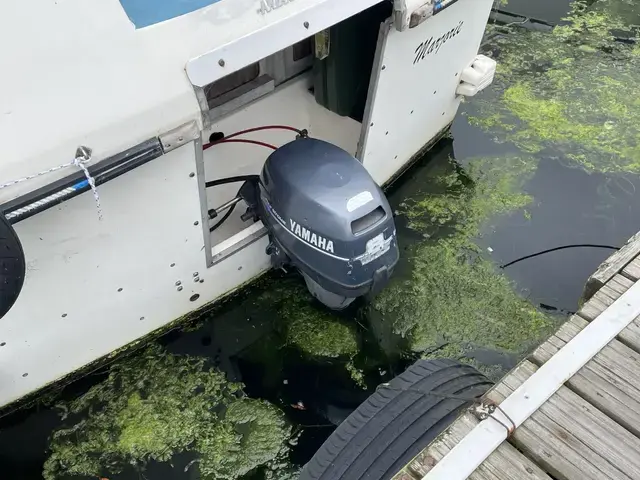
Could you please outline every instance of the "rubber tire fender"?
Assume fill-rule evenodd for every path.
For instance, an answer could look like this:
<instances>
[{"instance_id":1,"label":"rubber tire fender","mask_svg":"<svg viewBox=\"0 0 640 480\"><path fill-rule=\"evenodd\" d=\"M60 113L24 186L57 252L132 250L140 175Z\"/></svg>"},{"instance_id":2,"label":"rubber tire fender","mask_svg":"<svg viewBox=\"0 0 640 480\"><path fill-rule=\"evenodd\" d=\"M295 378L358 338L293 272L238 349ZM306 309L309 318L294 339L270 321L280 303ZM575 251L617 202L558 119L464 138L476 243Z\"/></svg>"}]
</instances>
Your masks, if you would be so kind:
<instances>
[{"instance_id":1,"label":"rubber tire fender","mask_svg":"<svg viewBox=\"0 0 640 480\"><path fill-rule=\"evenodd\" d=\"M21 243L17 234L12 226L6 218L4 214L0 214L0 318L5 316L15 303L22 289L24 282L26 270L26 264L24 252Z\"/></svg>"},{"instance_id":2,"label":"rubber tire fender","mask_svg":"<svg viewBox=\"0 0 640 480\"><path fill-rule=\"evenodd\" d=\"M446 359L432 360L419 360L400 375L380 387L343 422L336 429L304 467L298 480L389 480L418 454L455 420L459 413L475 399L480 397L493 385L486 377L469 365ZM470 400L448 397L452 395Z\"/></svg>"}]
</instances>

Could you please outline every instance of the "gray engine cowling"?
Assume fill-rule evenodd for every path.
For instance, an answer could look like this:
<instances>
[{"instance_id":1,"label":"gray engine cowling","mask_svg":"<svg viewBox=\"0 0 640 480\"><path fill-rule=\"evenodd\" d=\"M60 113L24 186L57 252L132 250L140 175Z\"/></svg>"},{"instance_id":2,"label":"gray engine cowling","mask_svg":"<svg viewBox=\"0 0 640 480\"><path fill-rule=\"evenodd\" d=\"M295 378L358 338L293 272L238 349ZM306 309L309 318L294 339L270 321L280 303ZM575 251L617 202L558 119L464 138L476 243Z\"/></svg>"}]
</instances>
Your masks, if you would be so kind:
<instances>
[{"instance_id":1,"label":"gray engine cowling","mask_svg":"<svg viewBox=\"0 0 640 480\"><path fill-rule=\"evenodd\" d=\"M311 293L329 308L342 309L358 297L377 293L387 282L399 258L393 214L383 193L360 162L339 147L317 139L300 138L279 148L266 161L259 181L257 204L258 215L269 231L271 241L268 250L276 267L293 265L301 272Z\"/></svg>"}]
</instances>

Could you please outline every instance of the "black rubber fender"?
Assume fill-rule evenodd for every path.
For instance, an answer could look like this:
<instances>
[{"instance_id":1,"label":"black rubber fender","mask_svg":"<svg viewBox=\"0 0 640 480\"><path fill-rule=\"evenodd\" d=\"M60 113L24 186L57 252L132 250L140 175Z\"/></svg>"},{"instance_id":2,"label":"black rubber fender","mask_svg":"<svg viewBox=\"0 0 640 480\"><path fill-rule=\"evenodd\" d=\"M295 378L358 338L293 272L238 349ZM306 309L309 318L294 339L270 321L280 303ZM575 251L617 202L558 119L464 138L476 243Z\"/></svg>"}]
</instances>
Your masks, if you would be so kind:
<instances>
[{"instance_id":1,"label":"black rubber fender","mask_svg":"<svg viewBox=\"0 0 640 480\"><path fill-rule=\"evenodd\" d=\"M334 431L303 469L299 480L389 480L451 424L463 409L473 402L448 397L442 395L453 395L471 399L479 398L492 386L491 382L473 367L451 360L420 360L387 384L383 384ZM430 395L431 391L440 395Z\"/></svg>"},{"instance_id":2,"label":"black rubber fender","mask_svg":"<svg viewBox=\"0 0 640 480\"><path fill-rule=\"evenodd\" d=\"M0 214L0 318L5 316L15 303L22 289L24 282L26 270L26 264L24 252L21 243L17 234L12 226L6 218L4 214Z\"/></svg>"}]
</instances>

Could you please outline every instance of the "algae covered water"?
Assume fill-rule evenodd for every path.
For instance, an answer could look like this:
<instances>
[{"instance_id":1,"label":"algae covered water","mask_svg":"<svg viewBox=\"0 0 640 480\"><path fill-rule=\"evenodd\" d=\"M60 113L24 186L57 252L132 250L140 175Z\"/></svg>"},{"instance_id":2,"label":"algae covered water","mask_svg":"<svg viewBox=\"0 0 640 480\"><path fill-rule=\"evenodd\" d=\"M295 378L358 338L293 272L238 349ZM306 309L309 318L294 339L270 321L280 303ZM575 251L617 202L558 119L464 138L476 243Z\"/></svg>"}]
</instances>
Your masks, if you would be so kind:
<instances>
[{"instance_id":1,"label":"algae covered water","mask_svg":"<svg viewBox=\"0 0 640 480\"><path fill-rule=\"evenodd\" d=\"M564 12L557 13L559 2L537 2L543 13L523 12L553 22L566 17L553 31L532 31L517 25L490 25L485 50L501 65L494 86L478 97L465 103L449 137L441 142L387 192L396 215L402 259L389 286L369 305L358 303L338 314L325 310L310 299L299 276L273 272L191 324L47 398L34 408L0 419L0 463L3 479L211 479L292 480L334 428L376 388L419 358L448 357L471 363L496 380L576 309L586 279L611 251L585 248L563 250L500 268L513 260L546 249L569 244L620 245L639 230L640 206L640 52L632 25L640 25L640 9L629 0L564 3ZM518 11L522 2L511 0L504 8Z\"/></svg>"}]
</instances>

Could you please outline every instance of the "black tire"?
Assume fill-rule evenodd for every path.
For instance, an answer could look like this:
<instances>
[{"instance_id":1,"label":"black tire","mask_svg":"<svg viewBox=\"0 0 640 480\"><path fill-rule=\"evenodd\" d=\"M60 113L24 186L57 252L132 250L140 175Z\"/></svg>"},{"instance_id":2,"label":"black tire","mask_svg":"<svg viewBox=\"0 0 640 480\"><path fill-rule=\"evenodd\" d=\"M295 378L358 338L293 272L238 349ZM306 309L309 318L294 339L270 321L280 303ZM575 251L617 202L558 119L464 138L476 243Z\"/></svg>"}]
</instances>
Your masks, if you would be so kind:
<instances>
[{"instance_id":1,"label":"black tire","mask_svg":"<svg viewBox=\"0 0 640 480\"><path fill-rule=\"evenodd\" d=\"M337 428L303 469L299 480L389 480L447 427L470 402L428 394L434 392L471 398L479 398L492 386L491 382L474 368L451 360L419 360L402 374L380 387L342 423Z\"/></svg>"},{"instance_id":2,"label":"black tire","mask_svg":"<svg viewBox=\"0 0 640 480\"><path fill-rule=\"evenodd\" d=\"M22 289L24 281L26 269L25 256L19 239L15 231L11 225L7 220L4 214L0 214L0 319L11 309L18 297Z\"/></svg>"}]
</instances>

